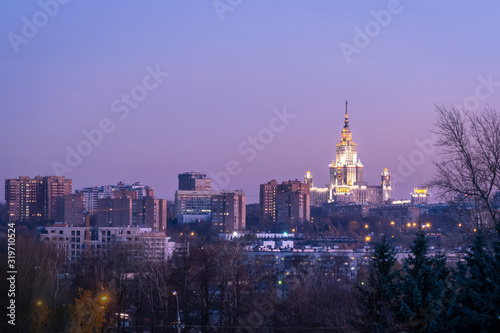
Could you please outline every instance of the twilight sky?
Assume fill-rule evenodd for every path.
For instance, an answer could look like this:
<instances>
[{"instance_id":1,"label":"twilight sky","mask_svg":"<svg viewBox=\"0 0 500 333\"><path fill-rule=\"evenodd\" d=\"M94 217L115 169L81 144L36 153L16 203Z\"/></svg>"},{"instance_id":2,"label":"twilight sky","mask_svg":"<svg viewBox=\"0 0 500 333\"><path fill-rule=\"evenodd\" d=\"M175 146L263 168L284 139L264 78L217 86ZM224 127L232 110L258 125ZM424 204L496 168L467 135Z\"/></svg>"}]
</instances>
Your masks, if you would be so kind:
<instances>
[{"instance_id":1,"label":"twilight sky","mask_svg":"<svg viewBox=\"0 0 500 333\"><path fill-rule=\"evenodd\" d=\"M312 170L316 187L325 185L343 124L345 100L349 101L350 126L358 146L358 155L365 166L365 179L371 184L379 184L381 171L387 167L397 181L394 197L407 199L413 187L426 181L433 172L428 146L435 117L434 104L465 104L472 109L488 104L500 107L500 26L498 1L467 2L447 1L332 1L258 0L184 1L68 1L2 1L0 27L0 159L0 179L55 174L54 166L73 181L74 190L86 186L140 181L154 187L157 197L173 199L178 173L192 170L210 172L221 176L219 184L227 183L222 177L228 167L232 173L225 189L244 189L249 203L258 202L259 184L272 180L301 179L307 170ZM84 131L93 134L93 143L87 141ZM0 186L0 201L4 201L4 187ZM67 164L68 149L73 152Z\"/></svg>"}]
</instances>

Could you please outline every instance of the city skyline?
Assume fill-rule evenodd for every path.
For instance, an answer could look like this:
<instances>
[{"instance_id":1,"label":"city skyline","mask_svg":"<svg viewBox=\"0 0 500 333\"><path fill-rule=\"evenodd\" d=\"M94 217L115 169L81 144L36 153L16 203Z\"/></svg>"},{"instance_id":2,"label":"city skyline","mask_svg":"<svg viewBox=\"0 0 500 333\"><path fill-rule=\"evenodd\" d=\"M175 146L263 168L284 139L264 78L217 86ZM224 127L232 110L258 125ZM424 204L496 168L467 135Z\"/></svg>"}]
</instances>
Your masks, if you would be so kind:
<instances>
[{"instance_id":1,"label":"city skyline","mask_svg":"<svg viewBox=\"0 0 500 333\"><path fill-rule=\"evenodd\" d=\"M402 1L397 5L390 1L379 1L366 4L317 4L314 8L298 2L287 5L245 1L223 13L210 2L198 5L179 2L118 6L111 4L61 4L30 36L26 27L44 9L36 2L4 5L6 17L0 24L1 41L2 97L4 107L0 129L5 161L0 167L3 179L55 175L54 162L66 165L67 147L74 149L98 127L102 134L95 137L89 153L62 175L73 180L74 189L104 184L141 182L153 186L158 197L173 200L178 174L187 171L218 172L226 170L228 162L236 161L241 170L224 189L245 191L248 203L258 203L259 185L273 179L280 181L301 179L308 169L313 173L317 187L328 184L328 167L335 155L335 145L342 129L345 100L349 100L350 126L364 167L364 179L371 184L378 184L381 170L387 167L393 178L403 161L424 153L424 161L394 186L394 198L408 199L413 189L431 178L433 170L428 154L415 141L429 143L435 117L433 105L467 104L479 107L498 104L500 74L495 71L500 47L491 42L498 32L495 14L496 3L482 7L448 2L447 11L442 4ZM293 117L275 132L262 150L248 151L250 137L255 137L285 110ZM135 103L122 95L136 95ZM4 190L0 188L0 201L4 201ZM365 33L378 24L378 31Z\"/></svg>"}]
</instances>

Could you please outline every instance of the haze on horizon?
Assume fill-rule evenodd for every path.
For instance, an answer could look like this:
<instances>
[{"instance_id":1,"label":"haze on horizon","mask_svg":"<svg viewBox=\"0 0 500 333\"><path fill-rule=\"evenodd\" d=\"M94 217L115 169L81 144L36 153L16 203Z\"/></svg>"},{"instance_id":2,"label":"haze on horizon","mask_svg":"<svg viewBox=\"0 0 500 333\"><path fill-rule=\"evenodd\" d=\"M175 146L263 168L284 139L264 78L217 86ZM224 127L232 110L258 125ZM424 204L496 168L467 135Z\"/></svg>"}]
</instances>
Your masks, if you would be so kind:
<instances>
[{"instance_id":1,"label":"haze on horizon","mask_svg":"<svg viewBox=\"0 0 500 333\"><path fill-rule=\"evenodd\" d=\"M386 167L394 176L405 159L424 150L415 142L429 142L435 118L435 106L479 102L473 107L500 106L499 36L500 26L497 15L500 3L492 1L474 3L406 1L334 2L307 3L299 1L233 1L231 6L227 0L192 3L184 1L114 2L70 2L62 5L28 37L23 35L23 25L41 17L43 0L1 3L3 17L0 23L1 117L0 126L1 154L0 173L1 179L54 174L54 162L64 164L68 146L74 149L86 138L83 133L100 127L108 130L97 145L65 176L73 180L73 189L97 185L140 182L153 186L157 197L172 199L177 186L177 174L186 171L220 172L231 161L236 161L241 169L237 176L232 176L227 190L244 189L248 203L258 202L259 184L272 180L302 179L307 169L312 172L316 187L328 183L329 169L344 122L345 101L349 100L349 122L368 184L380 184L380 172ZM250 137L258 136L284 108L294 116L248 161L250 154L241 154L241 146L249 147ZM427 181L433 172L430 155L396 185L394 197L408 199L412 188ZM357 35L367 27L375 29L380 27L361 43ZM136 94L147 92L139 102L125 100L135 90ZM346 58L346 44L356 47L357 51ZM13 34L26 39L13 47ZM0 185L0 201L4 202L4 188ZM393 10L389 18L380 13ZM215 8L214 3L227 5Z\"/></svg>"}]
</instances>

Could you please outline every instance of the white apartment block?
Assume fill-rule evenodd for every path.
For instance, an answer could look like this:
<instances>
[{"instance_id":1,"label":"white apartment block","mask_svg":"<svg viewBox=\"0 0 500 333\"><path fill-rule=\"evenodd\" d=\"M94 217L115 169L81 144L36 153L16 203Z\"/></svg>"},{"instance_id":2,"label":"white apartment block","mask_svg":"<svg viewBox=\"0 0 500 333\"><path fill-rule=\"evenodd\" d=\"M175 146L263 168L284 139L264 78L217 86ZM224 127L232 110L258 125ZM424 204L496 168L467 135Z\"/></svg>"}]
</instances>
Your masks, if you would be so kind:
<instances>
[{"instance_id":1,"label":"white apartment block","mask_svg":"<svg viewBox=\"0 0 500 333\"><path fill-rule=\"evenodd\" d=\"M152 228L128 227L93 227L89 228L90 235L87 239L87 227L71 227L66 224L59 224L57 223L50 227L45 227L40 235L40 239L44 242L55 245L59 249L63 249L68 263L76 262L80 257L89 252L100 255L108 253L112 250L122 251L120 255L123 255L125 260L131 261L158 260L166 260L171 256L173 247L169 245L168 240L164 232L152 232Z\"/></svg>"}]
</instances>

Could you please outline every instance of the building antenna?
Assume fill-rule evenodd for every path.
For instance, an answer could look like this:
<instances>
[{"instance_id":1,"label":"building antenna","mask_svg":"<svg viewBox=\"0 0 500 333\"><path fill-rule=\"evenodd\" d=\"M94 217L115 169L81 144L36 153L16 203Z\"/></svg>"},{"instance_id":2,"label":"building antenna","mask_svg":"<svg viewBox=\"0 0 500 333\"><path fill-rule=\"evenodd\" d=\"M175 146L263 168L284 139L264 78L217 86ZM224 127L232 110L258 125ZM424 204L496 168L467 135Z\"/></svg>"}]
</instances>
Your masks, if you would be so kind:
<instances>
[{"instance_id":1,"label":"building antenna","mask_svg":"<svg viewBox=\"0 0 500 333\"><path fill-rule=\"evenodd\" d=\"M348 102L346 99L346 103L345 118L345 127L348 127Z\"/></svg>"}]
</instances>

